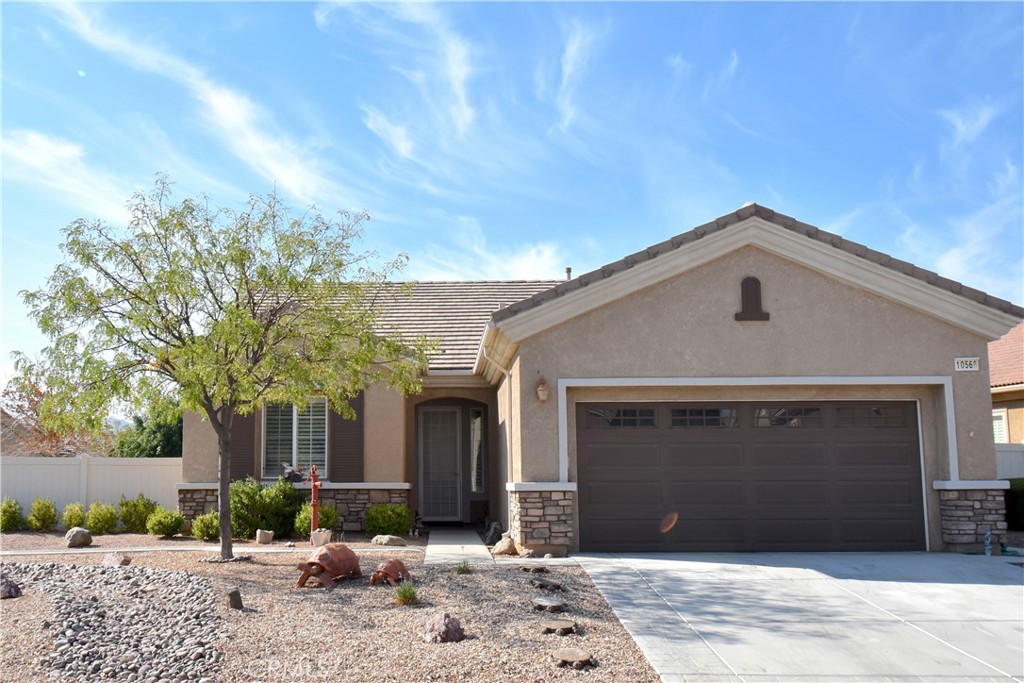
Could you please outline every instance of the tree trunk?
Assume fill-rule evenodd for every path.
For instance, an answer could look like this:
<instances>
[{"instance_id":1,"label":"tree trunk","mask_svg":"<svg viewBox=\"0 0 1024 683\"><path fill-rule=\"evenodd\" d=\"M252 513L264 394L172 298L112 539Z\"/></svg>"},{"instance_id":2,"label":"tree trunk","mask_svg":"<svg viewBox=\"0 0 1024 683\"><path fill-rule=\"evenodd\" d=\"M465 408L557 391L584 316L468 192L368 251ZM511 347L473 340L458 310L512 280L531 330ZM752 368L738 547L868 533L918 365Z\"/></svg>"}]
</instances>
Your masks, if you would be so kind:
<instances>
[{"instance_id":1,"label":"tree trunk","mask_svg":"<svg viewBox=\"0 0 1024 683\"><path fill-rule=\"evenodd\" d=\"M233 559L233 553L231 531L231 518L229 490L231 476L230 463L230 420L225 420L226 424L222 423L220 429L216 429L218 437L218 510L220 530L221 552L221 558L225 560Z\"/></svg>"}]
</instances>

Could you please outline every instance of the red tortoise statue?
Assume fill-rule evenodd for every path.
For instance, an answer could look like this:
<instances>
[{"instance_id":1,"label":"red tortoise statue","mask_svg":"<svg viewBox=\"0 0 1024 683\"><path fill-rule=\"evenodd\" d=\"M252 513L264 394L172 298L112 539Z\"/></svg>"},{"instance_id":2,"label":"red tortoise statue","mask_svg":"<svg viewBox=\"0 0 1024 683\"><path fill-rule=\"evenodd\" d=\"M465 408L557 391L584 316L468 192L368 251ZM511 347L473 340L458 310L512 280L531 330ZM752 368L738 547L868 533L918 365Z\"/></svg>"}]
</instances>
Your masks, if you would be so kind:
<instances>
[{"instance_id":1,"label":"red tortoise statue","mask_svg":"<svg viewBox=\"0 0 1024 683\"><path fill-rule=\"evenodd\" d=\"M392 558L383 560L371 575L370 581L371 587L378 582L386 581L390 585L394 587L400 582L407 579L411 579L411 575L401 560Z\"/></svg>"},{"instance_id":2,"label":"red tortoise statue","mask_svg":"<svg viewBox=\"0 0 1024 683\"><path fill-rule=\"evenodd\" d=\"M312 576L316 577L325 588L333 588L335 579L351 577L357 578L362 576L357 556L349 547L341 543L331 543L318 547L310 555L308 561L298 563L296 568L302 572L295 587L304 587L308 579Z\"/></svg>"}]
</instances>

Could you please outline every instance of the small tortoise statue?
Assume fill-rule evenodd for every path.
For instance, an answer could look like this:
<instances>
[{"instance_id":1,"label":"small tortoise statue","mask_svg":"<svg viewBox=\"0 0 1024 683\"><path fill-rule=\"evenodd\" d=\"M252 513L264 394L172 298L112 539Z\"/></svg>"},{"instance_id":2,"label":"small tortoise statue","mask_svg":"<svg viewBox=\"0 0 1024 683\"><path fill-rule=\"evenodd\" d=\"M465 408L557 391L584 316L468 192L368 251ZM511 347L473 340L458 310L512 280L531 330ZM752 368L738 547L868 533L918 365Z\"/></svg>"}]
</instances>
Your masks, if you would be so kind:
<instances>
[{"instance_id":1,"label":"small tortoise statue","mask_svg":"<svg viewBox=\"0 0 1024 683\"><path fill-rule=\"evenodd\" d=\"M370 581L371 587L378 582L386 582L393 587L403 580L410 579L411 575L401 560L393 558L388 558L381 562L376 569L371 575Z\"/></svg>"},{"instance_id":2,"label":"small tortoise statue","mask_svg":"<svg viewBox=\"0 0 1024 683\"><path fill-rule=\"evenodd\" d=\"M351 577L356 578L362 576L357 556L349 547L341 543L330 543L316 548L309 557L308 561L298 563L296 568L302 572L295 587L303 587L311 576L315 576L325 588L333 588L335 579Z\"/></svg>"}]
</instances>

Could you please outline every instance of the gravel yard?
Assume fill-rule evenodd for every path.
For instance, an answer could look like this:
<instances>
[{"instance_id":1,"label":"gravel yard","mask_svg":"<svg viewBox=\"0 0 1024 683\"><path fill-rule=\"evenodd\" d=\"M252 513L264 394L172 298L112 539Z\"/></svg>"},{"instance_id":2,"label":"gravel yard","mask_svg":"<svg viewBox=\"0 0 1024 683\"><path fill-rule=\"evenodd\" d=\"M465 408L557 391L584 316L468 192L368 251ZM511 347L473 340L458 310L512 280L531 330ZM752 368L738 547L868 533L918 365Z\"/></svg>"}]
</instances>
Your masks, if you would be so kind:
<instances>
[{"instance_id":1,"label":"gravel yard","mask_svg":"<svg viewBox=\"0 0 1024 683\"><path fill-rule=\"evenodd\" d=\"M133 561L129 567L103 567L104 553L3 557L5 571L23 585L22 598L0 601L0 679L14 681L81 680L362 681L656 681L660 680L581 568L555 565L543 577L560 582L564 589L556 594L570 607L563 617L576 621L579 635L542 635L539 622L552 616L533 611L530 600L544 592L530 585L531 575L512 565L474 565L471 574L459 575L448 565L423 565L419 549L382 549L350 538L359 555L364 578L342 581L332 592L319 587L295 589L296 565L307 552L250 553L247 561L228 563L202 562L217 555L215 544L207 551L127 553ZM370 588L367 576L386 557L400 557L411 570L421 605L396 606L393 589L380 585ZM430 617L445 612L459 619L467 637L459 643L435 644L424 642L420 631ZM0 537L2 550L63 548L62 536L26 533ZM590 652L598 665L581 671L556 667L549 653L561 647L580 647ZM144 545L193 545L193 540L157 542L148 536L98 536L93 544L107 550ZM228 589L239 586L245 610L230 610L225 602ZM241 557L254 546L237 543L234 554ZM58 659L65 659L65 668L53 668Z\"/></svg>"}]
</instances>

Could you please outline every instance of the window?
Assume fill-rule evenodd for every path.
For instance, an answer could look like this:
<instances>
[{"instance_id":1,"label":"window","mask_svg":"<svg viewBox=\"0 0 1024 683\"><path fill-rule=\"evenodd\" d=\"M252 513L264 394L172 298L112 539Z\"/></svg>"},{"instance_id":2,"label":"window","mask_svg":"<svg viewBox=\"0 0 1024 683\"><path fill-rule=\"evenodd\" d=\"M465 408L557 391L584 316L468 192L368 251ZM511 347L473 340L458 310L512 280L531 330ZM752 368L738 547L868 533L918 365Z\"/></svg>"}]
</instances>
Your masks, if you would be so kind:
<instances>
[{"instance_id":1,"label":"window","mask_svg":"<svg viewBox=\"0 0 1024 683\"><path fill-rule=\"evenodd\" d=\"M282 475L284 464L308 472L311 465L316 465L321 476L326 477L327 443L327 401L322 398L311 398L303 410L292 404L269 404L264 410L263 468L262 477L275 478Z\"/></svg>"},{"instance_id":2,"label":"window","mask_svg":"<svg viewBox=\"0 0 1024 683\"><path fill-rule=\"evenodd\" d=\"M483 410L479 408L470 408L470 441L471 491L475 493L484 492L485 488L485 437L486 433Z\"/></svg>"},{"instance_id":3,"label":"window","mask_svg":"<svg viewBox=\"0 0 1024 683\"><path fill-rule=\"evenodd\" d=\"M741 281L741 311L735 314L735 320L740 321L767 321L770 317L768 313L762 310L761 283L756 277L747 277Z\"/></svg>"},{"instance_id":4,"label":"window","mask_svg":"<svg viewBox=\"0 0 1024 683\"><path fill-rule=\"evenodd\" d=\"M896 428L904 426L904 409L899 406L842 406L837 408L836 414L838 427L842 428L849 427L892 427Z\"/></svg>"},{"instance_id":5,"label":"window","mask_svg":"<svg viewBox=\"0 0 1024 683\"><path fill-rule=\"evenodd\" d=\"M1007 427L1007 413L1006 409L996 409L992 410L994 439L995 443L1009 443L1009 437Z\"/></svg>"},{"instance_id":6,"label":"window","mask_svg":"<svg viewBox=\"0 0 1024 683\"><path fill-rule=\"evenodd\" d=\"M736 408L729 407L721 408L707 408L700 407L696 408L671 409L671 426L686 428L733 428L739 426Z\"/></svg>"},{"instance_id":7,"label":"window","mask_svg":"<svg viewBox=\"0 0 1024 683\"><path fill-rule=\"evenodd\" d=\"M821 408L799 407L788 407L768 408L756 408L754 423L756 427L772 427L793 428L816 427L822 426Z\"/></svg>"},{"instance_id":8,"label":"window","mask_svg":"<svg viewBox=\"0 0 1024 683\"><path fill-rule=\"evenodd\" d=\"M596 408L588 410L588 427L610 427L614 428L623 427L656 427L654 409L629 408L613 409L605 409Z\"/></svg>"}]
</instances>

